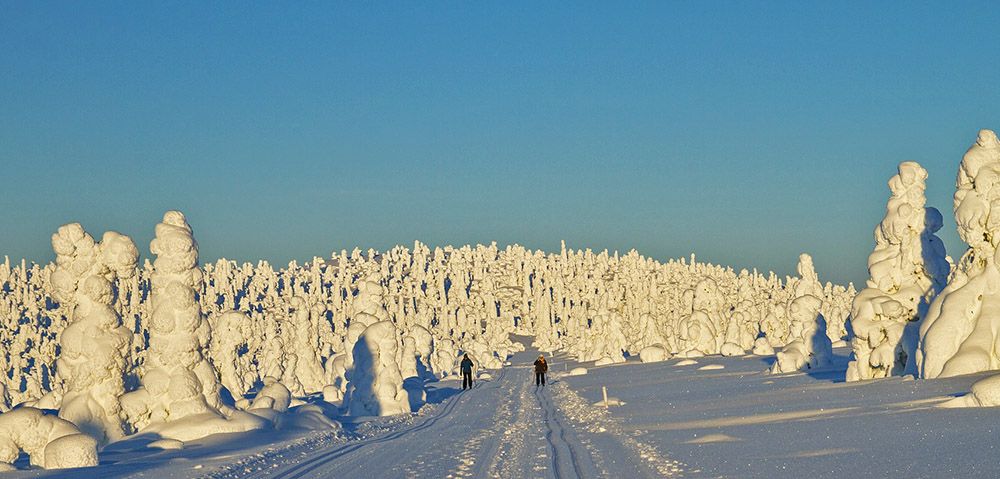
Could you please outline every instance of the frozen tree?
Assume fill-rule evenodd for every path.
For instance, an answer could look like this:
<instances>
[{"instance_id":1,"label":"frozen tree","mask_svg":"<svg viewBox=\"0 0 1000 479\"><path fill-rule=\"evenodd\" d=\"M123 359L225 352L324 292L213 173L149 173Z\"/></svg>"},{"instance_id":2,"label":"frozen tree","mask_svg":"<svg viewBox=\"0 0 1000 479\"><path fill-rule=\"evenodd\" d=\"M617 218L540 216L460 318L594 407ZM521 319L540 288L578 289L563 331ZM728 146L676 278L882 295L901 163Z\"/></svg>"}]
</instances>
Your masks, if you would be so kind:
<instances>
[{"instance_id":1,"label":"frozen tree","mask_svg":"<svg viewBox=\"0 0 1000 479\"><path fill-rule=\"evenodd\" d=\"M239 396L262 378L301 395L322 387L325 400L342 403L359 338L369 325L388 320L397 330L393 359L403 377L428 380L453 374L460 354L468 351L484 369L501 367L523 345L510 339L513 332L532 335L539 346L602 364L622 361L628 355L650 359L674 355L739 354L759 344L780 347L794 340L788 306L798 290L814 292L823 303L822 314L831 318L830 336L840 338L835 322L846 317L853 290L836 285L820 286L811 263L802 265L799 278L785 278L700 262L693 257L661 262L636 253L562 249L554 255L517 246L477 245L431 248L419 242L382 252L340 251L329 257L277 268L265 261L242 264L223 259L199 268L188 226L169 215L158 228L156 265L147 260L133 277L108 279L116 298L109 306L133 335L125 358L125 384L141 383L141 388L123 396L132 425L154 433L164 431L167 423L181 436L179 422L212 424L215 419L228 421L244 410L270 419L279 417ZM5 263L0 268L5 295L0 295L0 339L9 353L0 357L0 409L21 403L49 404L50 375L55 369L58 339L69 318L81 278L68 278L73 298L48 311L55 284L66 284L52 266ZM100 248L79 236L71 256L83 265L99 263ZM215 404L220 383L231 390L240 412ZM189 260L186 266L171 269L171 263Z\"/></svg>"},{"instance_id":2,"label":"frozen tree","mask_svg":"<svg viewBox=\"0 0 1000 479\"><path fill-rule=\"evenodd\" d=\"M113 232L106 232L98 245L77 222L62 226L52 237L52 244L57 256L57 267L53 273L56 297L70 306L69 325L61 334L57 382L61 382L63 393L59 415L77 426L102 444L119 439L124 435L119 398L124 392L124 377L127 364L126 360L132 336L112 306L116 296L112 280L130 278L136 274L137 249L129 237Z\"/></svg>"},{"instance_id":3,"label":"frozen tree","mask_svg":"<svg viewBox=\"0 0 1000 479\"><path fill-rule=\"evenodd\" d=\"M681 346L679 356L684 357L697 357L718 353L721 346L723 337L719 334L720 326L722 322L719 310L719 293L717 283L708 277L698 282L692 297L692 312L680 325L678 336Z\"/></svg>"},{"instance_id":4,"label":"frozen tree","mask_svg":"<svg viewBox=\"0 0 1000 479\"><path fill-rule=\"evenodd\" d=\"M385 416L410 412L408 392L403 388L403 379L396 361L397 351L397 330L390 321L379 321L366 328L353 349L354 367L348 373L348 392L345 400L350 414L356 416Z\"/></svg>"},{"instance_id":5,"label":"frozen tree","mask_svg":"<svg viewBox=\"0 0 1000 479\"><path fill-rule=\"evenodd\" d=\"M777 354L777 359L772 368L772 373L784 373L827 366L832 358L832 347L831 342L826 334L826 323L820 311L822 301L814 296L807 294L794 299L789 306L788 316L791 320L790 335L794 339Z\"/></svg>"},{"instance_id":6,"label":"frozen tree","mask_svg":"<svg viewBox=\"0 0 1000 479\"><path fill-rule=\"evenodd\" d=\"M248 355L240 355L239 351L247 346L247 339L250 324L246 314L238 311L228 311L211 317L211 323L213 332L209 348L209 352L220 373L221 384L237 399L241 398L251 386L255 378Z\"/></svg>"},{"instance_id":7,"label":"frozen tree","mask_svg":"<svg viewBox=\"0 0 1000 479\"><path fill-rule=\"evenodd\" d=\"M1000 368L1000 346L997 341L1000 330L1000 296L995 285L1000 284L1000 272L997 261L997 252L1000 245L1000 213L993 215L994 204L1000 206L1000 142L993 131L981 130L976 141L964 155L958 173L954 198L954 212L960 238L970 246L958 263L946 286L931 304L919 330L919 343L916 355L916 365L921 378L949 377Z\"/></svg>"},{"instance_id":8,"label":"frozen tree","mask_svg":"<svg viewBox=\"0 0 1000 479\"><path fill-rule=\"evenodd\" d=\"M75 425L68 421L52 415L47 415L37 408L23 407L0 415L0 471L13 469L13 464L22 450L29 455L31 465L47 469L90 467L98 465L97 443L95 439L81 432Z\"/></svg>"},{"instance_id":9,"label":"frozen tree","mask_svg":"<svg viewBox=\"0 0 1000 479\"><path fill-rule=\"evenodd\" d=\"M198 267L198 247L184 215L178 211L168 211L155 229L155 236L150 245L150 252L157 256L151 279L151 315L149 327L149 351L141 388L122 397L122 403L132 424L139 430L154 422L168 422L199 414L221 415L224 409L219 397L220 383L214 368L205 355L211 338L210 326L204 317L197 299L197 293L203 285L203 272Z\"/></svg>"},{"instance_id":10,"label":"frozen tree","mask_svg":"<svg viewBox=\"0 0 1000 479\"><path fill-rule=\"evenodd\" d=\"M290 336L286 358L293 358L286 364L285 371L286 384L296 384L291 393L297 395L321 391L324 385L324 372L319 352L317 341L319 334L317 326L310 319L310 309L305 297L297 296L290 299L290 318L286 323Z\"/></svg>"},{"instance_id":11,"label":"frozen tree","mask_svg":"<svg viewBox=\"0 0 1000 479\"><path fill-rule=\"evenodd\" d=\"M855 335L852 340L853 356L848 368L847 377L849 381L884 377L901 374L912 361L916 349L918 322L925 314L932 299L945 285L949 267L941 240L934 235L941 227L941 215L935 208L925 207L925 181L928 173L916 162L902 162L898 168L898 173L888 183L891 193L883 220L876 228L874 234L876 245L868 260L870 278L866 287L855 297L852 310L852 327Z\"/></svg>"}]
</instances>

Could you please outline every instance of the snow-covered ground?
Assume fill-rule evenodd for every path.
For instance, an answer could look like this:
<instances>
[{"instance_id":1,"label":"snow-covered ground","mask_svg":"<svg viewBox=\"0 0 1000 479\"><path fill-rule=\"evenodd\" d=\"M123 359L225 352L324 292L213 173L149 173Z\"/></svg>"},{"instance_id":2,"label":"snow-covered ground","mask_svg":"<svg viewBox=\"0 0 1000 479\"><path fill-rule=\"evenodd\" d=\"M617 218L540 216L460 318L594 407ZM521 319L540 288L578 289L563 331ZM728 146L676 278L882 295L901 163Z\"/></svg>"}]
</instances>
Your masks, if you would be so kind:
<instances>
[{"instance_id":1,"label":"snow-covered ground","mask_svg":"<svg viewBox=\"0 0 1000 479\"><path fill-rule=\"evenodd\" d=\"M493 478L534 477L654 477L675 475L680 465L662 456L654 447L638 442L620 429L603 410L585 402L559 379L552 378L544 388L534 386L531 363L538 352L530 351L512 356L510 365L477 381L472 391L461 391L457 381L441 381L431 391L428 404L418 414L373 419L352 423L346 417L344 429L321 433L259 432L218 435L190 444L184 450L164 451L147 448L139 441L112 447L102 454L102 465L97 468L49 471L40 470L11 472L9 477L110 478L154 477L159 478L279 478L362 477Z\"/></svg>"},{"instance_id":2,"label":"snow-covered ground","mask_svg":"<svg viewBox=\"0 0 1000 479\"><path fill-rule=\"evenodd\" d=\"M432 384L427 404L418 414L354 420L343 416L344 430L256 432L212 436L177 451L150 449L137 440L113 446L102 454L99 469L16 471L4 477L115 478L319 478L323 477L444 478L683 477L815 477L998 477L1000 466L993 458L1000 410L993 408L947 409L936 405L968 391L971 384L986 374L929 380L898 378L848 383L844 381L849 349L839 348L831 368L809 373L769 374L774 357L705 357L694 360L642 363L633 358L622 364L597 367L585 362L586 375L567 374L582 364L553 357L548 386L535 387L531 367L536 351L517 353L506 368L488 372L467 392L454 379ZM612 407L603 408L602 386L607 388Z\"/></svg>"},{"instance_id":3,"label":"snow-covered ground","mask_svg":"<svg viewBox=\"0 0 1000 479\"><path fill-rule=\"evenodd\" d=\"M874 381L844 382L850 348L836 349L834 365L826 370L776 375L767 372L775 357L699 357L696 364L678 367L679 359L654 364L628 363L619 366L591 368L586 376L564 377L563 382L589 402L601 401L603 385L625 405L609 408L623 434L654 447L685 465L683 477L835 478L868 477L946 478L969 477L1000 477L1000 463L994 460L1000 428L1000 408L944 409L936 405L968 391L971 384L990 373L931 380L918 380L896 377Z\"/></svg>"}]
</instances>

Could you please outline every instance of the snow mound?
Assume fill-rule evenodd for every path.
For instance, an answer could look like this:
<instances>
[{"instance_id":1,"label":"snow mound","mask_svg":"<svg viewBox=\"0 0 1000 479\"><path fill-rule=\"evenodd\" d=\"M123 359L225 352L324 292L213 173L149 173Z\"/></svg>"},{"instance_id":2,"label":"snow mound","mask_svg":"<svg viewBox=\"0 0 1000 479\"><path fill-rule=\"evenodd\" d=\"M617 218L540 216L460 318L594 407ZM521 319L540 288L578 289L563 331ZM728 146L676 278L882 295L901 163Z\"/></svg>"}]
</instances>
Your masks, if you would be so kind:
<instances>
[{"instance_id":1,"label":"snow mound","mask_svg":"<svg viewBox=\"0 0 1000 479\"><path fill-rule=\"evenodd\" d=\"M581 367L577 367L569 371L566 375L569 376L580 376L588 374L588 370L585 368Z\"/></svg>"},{"instance_id":2,"label":"snow mound","mask_svg":"<svg viewBox=\"0 0 1000 479\"><path fill-rule=\"evenodd\" d=\"M740 346L734 343L727 342L722 346L720 350L720 354L727 357L740 356L746 354L746 350Z\"/></svg>"},{"instance_id":3,"label":"snow mound","mask_svg":"<svg viewBox=\"0 0 1000 479\"><path fill-rule=\"evenodd\" d=\"M244 432L268 428L272 425L272 421L258 415L242 411L233 411L228 418L211 412L189 415L179 419L167 422L153 423L141 432L145 434L150 433L157 434L162 438L188 442L216 434Z\"/></svg>"},{"instance_id":4,"label":"snow mound","mask_svg":"<svg viewBox=\"0 0 1000 479\"><path fill-rule=\"evenodd\" d=\"M270 409L279 412L286 412L290 406L292 398L289 389L273 377L269 376L264 378L263 382L263 386L251 404L249 410L251 411L263 409Z\"/></svg>"},{"instance_id":5,"label":"snow mound","mask_svg":"<svg viewBox=\"0 0 1000 479\"><path fill-rule=\"evenodd\" d=\"M603 399L593 404L594 406L598 406L603 407L606 405L609 407L613 407L622 406L626 404L625 402L618 398L612 397L608 397L607 404Z\"/></svg>"},{"instance_id":6,"label":"snow mound","mask_svg":"<svg viewBox=\"0 0 1000 479\"><path fill-rule=\"evenodd\" d=\"M685 359L676 363L675 366L685 366L698 364L698 362L692 359Z\"/></svg>"},{"instance_id":7,"label":"snow mound","mask_svg":"<svg viewBox=\"0 0 1000 479\"><path fill-rule=\"evenodd\" d=\"M99 462L96 447L96 441L89 436L82 434L72 434L52 440L44 447L44 467L48 469L59 469L97 466Z\"/></svg>"},{"instance_id":8,"label":"snow mound","mask_svg":"<svg viewBox=\"0 0 1000 479\"><path fill-rule=\"evenodd\" d=\"M41 410L30 407L22 407L0 415L0 464L5 464L4 468L11 469L21 450L28 454L31 465L47 469L90 467L98 465L97 442L94 438L81 433L75 425L56 416L44 414Z\"/></svg>"},{"instance_id":9,"label":"snow mound","mask_svg":"<svg viewBox=\"0 0 1000 479\"><path fill-rule=\"evenodd\" d=\"M721 370L725 368L725 366L720 364L709 364L711 365L707 365L697 368L697 370Z\"/></svg>"},{"instance_id":10,"label":"snow mound","mask_svg":"<svg viewBox=\"0 0 1000 479\"><path fill-rule=\"evenodd\" d=\"M669 352L661 344L656 344L654 345L648 346L642 349L639 354L640 358L643 363L649 363L665 361L670 358Z\"/></svg>"},{"instance_id":11,"label":"snow mound","mask_svg":"<svg viewBox=\"0 0 1000 479\"><path fill-rule=\"evenodd\" d=\"M761 337L756 339L753 346L752 353L759 356L767 356L774 355L775 353L774 349L766 337Z\"/></svg>"},{"instance_id":12,"label":"snow mound","mask_svg":"<svg viewBox=\"0 0 1000 479\"><path fill-rule=\"evenodd\" d=\"M340 423L329 418L324 414L322 409L318 406L310 404L305 404L291 409L285 414L281 415L276 422L275 428L280 429L326 430L338 430L342 428Z\"/></svg>"},{"instance_id":13,"label":"snow mound","mask_svg":"<svg viewBox=\"0 0 1000 479\"><path fill-rule=\"evenodd\" d=\"M595 362L595 366L602 366L620 363L624 361L619 361L615 358L609 357L603 357Z\"/></svg>"},{"instance_id":14,"label":"snow mound","mask_svg":"<svg viewBox=\"0 0 1000 479\"><path fill-rule=\"evenodd\" d=\"M978 381L972 385L969 394L954 399L941 404L941 407L993 407L1000 406L1000 375L994 375Z\"/></svg>"}]
</instances>

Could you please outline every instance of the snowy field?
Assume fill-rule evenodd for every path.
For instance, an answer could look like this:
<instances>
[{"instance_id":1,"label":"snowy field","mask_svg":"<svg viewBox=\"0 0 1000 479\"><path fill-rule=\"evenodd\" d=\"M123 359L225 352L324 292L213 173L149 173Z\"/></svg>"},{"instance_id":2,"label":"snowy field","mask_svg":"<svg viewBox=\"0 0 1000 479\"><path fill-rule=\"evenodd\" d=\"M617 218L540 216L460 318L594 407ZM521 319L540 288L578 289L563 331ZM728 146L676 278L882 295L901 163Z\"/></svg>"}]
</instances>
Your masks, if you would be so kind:
<instances>
[{"instance_id":1,"label":"snowy field","mask_svg":"<svg viewBox=\"0 0 1000 479\"><path fill-rule=\"evenodd\" d=\"M601 401L601 386L607 386L610 395L624 401L624 405L609 409L624 434L656 448L685 465L682 477L836 478L869 477L945 478L968 477L1000 477L1000 463L986 459L996 454L1000 408L945 409L936 406L968 391L971 384L989 373L933 380L915 380L905 377L863 382L844 382L849 348L839 348L833 368L820 371L773 375L766 372L774 357L698 358L694 365L678 366L679 359L653 364L631 363L590 369L588 375L564 378L563 382L589 402Z\"/></svg>"},{"instance_id":2,"label":"snowy field","mask_svg":"<svg viewBox=\"0 0 1000 479\"><path fill-rule=\"evenodd\" d=\"M984 374L916 381L906 377L848 384L844 379L849 349L840 348L830 369L806 373L768 374L773 357L705 357L692 360L672 360L649 364L634 361L601 367L553 358L548 387L535 388L530 367L535 351L516 354L507 368L484 373L471 391L462 392L456 380L439 381L431 387L427 405L417 414L355 421L334 415L344 428L322 432L297 430L219 435L203 439L178 452L150 449L132 440L102 453L101 478L309 478L332 477L436 478L689 477L831 478L854 477L998 477L1000 464L982 459L993 456L1000 410L993 408L951 409L937 406L963 393ZM9 472L5 477L91 478L95 469L36 471ZM602 386L608 388L611 408L603 408ZM588 373L574 376L566 373L582 365Z\"/></svg>"}]
</instances>

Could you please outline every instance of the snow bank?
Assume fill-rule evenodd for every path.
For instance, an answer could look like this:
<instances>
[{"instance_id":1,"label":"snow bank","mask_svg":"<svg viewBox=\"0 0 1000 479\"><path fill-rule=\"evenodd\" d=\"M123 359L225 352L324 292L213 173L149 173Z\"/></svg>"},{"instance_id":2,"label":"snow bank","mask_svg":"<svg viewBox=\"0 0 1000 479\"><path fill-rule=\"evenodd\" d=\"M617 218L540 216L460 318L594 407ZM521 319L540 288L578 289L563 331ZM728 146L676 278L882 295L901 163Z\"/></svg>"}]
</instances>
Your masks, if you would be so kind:
<instances>
[{"instance_id":1,"label":"snow bank","mask_svg":"<svg viewBox=\"0 0 1000 479\"><path fill-rule=\"evenodd\" d=\"M943 407L993 407L1000 406L1000 375L995 375L980 380L972 385L970 393L946 402L941 405Z\"/></svg>"},{"instance_id":2,"label":"snow bank","mask_svg":"<svg viewBox=\"0 0 1000 479\"><path fill-rule=\"evenodd\" d=\"M654 345L648 346L642 349L639 354L640 358L643 363L660 362L670 358L670 353L661 345Z\"/></svg>"}]
</instances>

